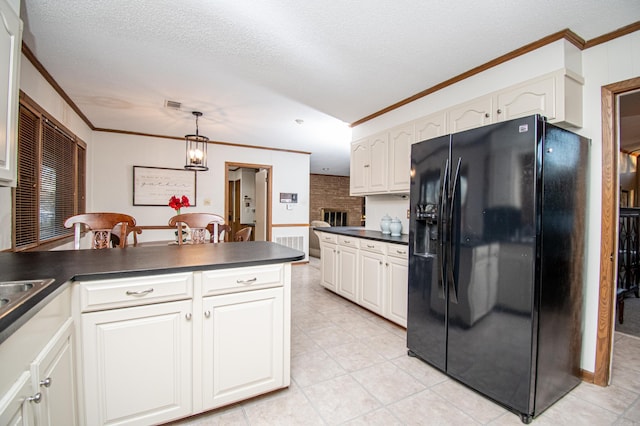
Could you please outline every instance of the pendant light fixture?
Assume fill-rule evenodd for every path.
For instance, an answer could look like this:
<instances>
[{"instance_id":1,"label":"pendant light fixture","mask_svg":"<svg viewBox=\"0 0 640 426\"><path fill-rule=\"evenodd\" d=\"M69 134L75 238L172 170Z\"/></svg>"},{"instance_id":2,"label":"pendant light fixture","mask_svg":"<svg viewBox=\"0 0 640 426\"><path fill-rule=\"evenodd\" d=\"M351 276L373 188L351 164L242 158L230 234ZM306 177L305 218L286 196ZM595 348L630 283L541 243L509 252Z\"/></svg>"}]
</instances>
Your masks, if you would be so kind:
<instances>
[{"instance_id":1,"label":"pendant light fixture","mask_svg":"<svg viewBox=\"0 0 640 426\"><path fill-rule=\"evenodd\" d=\"M186 163L184 167L185 169L199 171L204 171L208 170L207 163L207 147L209 139L205 136L199 135L198 130L198 118L204 115L198 111L193 111L192 113L196 118L196 134L185 135L186 149Z\"/></svg>"}]
</instances>

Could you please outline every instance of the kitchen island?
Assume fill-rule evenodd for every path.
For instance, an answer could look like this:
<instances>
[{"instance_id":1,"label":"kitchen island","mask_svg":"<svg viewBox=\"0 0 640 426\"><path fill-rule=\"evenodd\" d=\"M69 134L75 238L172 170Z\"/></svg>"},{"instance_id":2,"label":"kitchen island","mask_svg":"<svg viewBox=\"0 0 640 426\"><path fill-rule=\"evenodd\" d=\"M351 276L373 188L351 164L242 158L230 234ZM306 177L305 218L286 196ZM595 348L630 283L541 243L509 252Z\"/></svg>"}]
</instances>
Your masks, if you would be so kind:
<instances>
[{"instance_id":1,"label":"kitchen island","mask_svg":"<svg viewBox=\"0 0 640 426\"><path fill-rule=\"evenodd\" d=\"M0 357L4 361L0 375L0 424L28 413L44 424L47 417L57 417L59 424L157 424L222 406L289 385L291 262L304 260L304 253L270 242L244 242L194 246L134 247L124 249L10 253L0 254L0 280L55 278L55 282L1 321ZM38 393L41 404L32 404L33 400ZM20 410L24 402L34 410Z\"/></svg>"}]
</instances>

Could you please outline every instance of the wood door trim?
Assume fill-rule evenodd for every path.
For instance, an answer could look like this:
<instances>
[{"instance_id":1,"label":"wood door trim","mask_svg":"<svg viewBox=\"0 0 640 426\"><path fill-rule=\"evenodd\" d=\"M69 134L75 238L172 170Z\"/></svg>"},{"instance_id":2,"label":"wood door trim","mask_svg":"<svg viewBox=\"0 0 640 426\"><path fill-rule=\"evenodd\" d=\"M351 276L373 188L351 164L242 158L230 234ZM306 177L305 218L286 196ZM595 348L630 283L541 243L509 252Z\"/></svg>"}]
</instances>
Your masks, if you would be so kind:
<instances>
[{"instance_id":1,"label":"wood door trim","mask_svg":"<svg viewBox=\"0 0 640 426\"><path fill-rule=\"evenodd\" d=\"M229 167L264 169L267 170L267 191L266 214L266 232L265 241L271 241L272 229L272 200L273 196L272 192L273 172L273 166L271 165L257 164L247 163L225 162L225 212L228 212L228 195Z\"/></svg>"},{"instance_id":2,"label":"wood door trim","mask_svg":"<svg viewBox=\"0 0 640 426\"><path fill-rule=\"evenodd\" d=\"M605 386L609 385L611 365L614 328L614 312L616 295L614 290L617 241L617 228L618 170L617 158L619 149L617 139L617 114L616 95L640 88L640 77L623 81L601 87L602 133L602 177L601 222L600 277L595 368L593 379L594 384Z\"/></svg>"}]
</instances>

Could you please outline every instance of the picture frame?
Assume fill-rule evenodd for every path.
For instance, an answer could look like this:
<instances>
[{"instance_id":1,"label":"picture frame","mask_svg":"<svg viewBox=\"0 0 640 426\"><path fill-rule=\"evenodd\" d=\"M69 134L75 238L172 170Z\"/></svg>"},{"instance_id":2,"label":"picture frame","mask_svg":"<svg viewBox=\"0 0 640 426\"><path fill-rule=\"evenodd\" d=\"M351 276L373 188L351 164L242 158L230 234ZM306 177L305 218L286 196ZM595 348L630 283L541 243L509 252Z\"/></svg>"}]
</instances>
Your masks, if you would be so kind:
<instances>
[{"instance_id":1,"label":"picture frame","mask_svg":"<svg viewBox=\"0 0 640 426\"><path fill-rule=\"evenodd\" d=\"M159 167L139 166L133 165L133 206L167 206L170 198L174 195L178 197L187 196L191 206L196 206L196 171L190 170L166 168Z\"/></svg>"}]
</instances>

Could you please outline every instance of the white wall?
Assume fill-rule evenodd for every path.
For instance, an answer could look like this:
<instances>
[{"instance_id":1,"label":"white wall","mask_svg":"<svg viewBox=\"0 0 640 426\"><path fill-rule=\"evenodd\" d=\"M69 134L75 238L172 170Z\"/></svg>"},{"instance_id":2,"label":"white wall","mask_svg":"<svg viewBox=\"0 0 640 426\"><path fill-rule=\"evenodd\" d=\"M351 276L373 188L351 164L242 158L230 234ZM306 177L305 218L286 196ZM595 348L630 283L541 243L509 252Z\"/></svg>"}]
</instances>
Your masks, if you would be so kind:
<instances>
[{"instance_id":1,"label":"white wall","mask_svg":"<svg viewBox=\"0 0 640 426\"><path fill-rule=\"evenodd\" d=\"M601 136L601 86L640 76L640 31L581 52L574 46L563 40L558 41L479 74L363 124L353 129L353 141L464 102L483 95L561 68L567 68L583 76L585 80L583 91L583 128L570 130L592 139L589 161L584 167L589 167L588 181L587 222L585 274L583 341L581 367L588 372L595 371L595 357L597 330L599 281L602 161ZM368 196L367 201L367 229L379 229L379 220L386 212L407 210L408 202L399 198L395 200L386 196Z\"/></svg>"},{"instance_id":2,"label":"white wall","mask_svg":"<svg viewBox=\"0 0 640 426\"><path fill-rule=\"evenodd\" d=\"M184 164L184 142L179 140L99 132L94 132L92 148L88 153L90 167L87 211L117 211L133 215L139 225L166 225L174 212L169 206L133 206L133 166L163 167L181 169ZM273 199L272 224L293 224L308 223L309 211L309 180L310 168L309 155L305 154L211 144L208 149L208 172L197 172L196 195L196 206L187 208L182 212L211 212L224 216L225 192L225 161L231 162L267 165L272 166ZM280 192L297 192L299 196L298 204L290 211L278 202ZM172 231L145 231L138 237L140 241L171 239ZM274 227L273 237L282 231Z\"/></svg>"}]
</instances>

